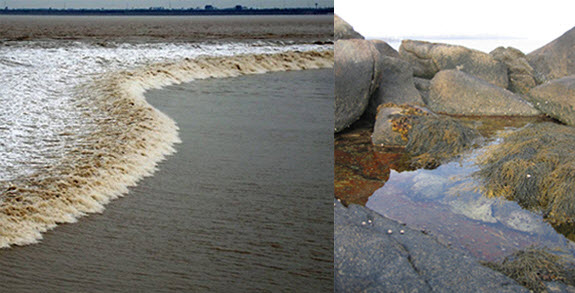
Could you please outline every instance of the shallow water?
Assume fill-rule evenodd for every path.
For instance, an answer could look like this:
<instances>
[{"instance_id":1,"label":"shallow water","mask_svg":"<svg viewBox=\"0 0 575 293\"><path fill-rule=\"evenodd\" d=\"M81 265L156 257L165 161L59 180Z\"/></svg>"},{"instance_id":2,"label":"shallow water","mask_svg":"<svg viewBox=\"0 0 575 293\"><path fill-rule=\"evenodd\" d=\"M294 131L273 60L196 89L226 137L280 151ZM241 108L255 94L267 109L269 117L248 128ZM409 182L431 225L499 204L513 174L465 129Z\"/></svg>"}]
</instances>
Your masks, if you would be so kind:
<instances>
[{"instance_id":1,"label":"shallow water","mask_svg":"<svg viewBox=\"0 0 575 293\"><path fill-rule=\"evenodd\" d=\"M479 169L474 160L477 155L485 151L486 146L500 143L503 134L520 128L528 123L537 123L544 120L529 118L486 118L484 119L465 119L463 122L478 129L486 139L478 148L463 155L457 160L440 166L432 170L416 169L409 167L409 157L400 149L384 149L371 145L369 128L358 128L337 136L335 147L335 195L345 203L363 204L385 216L425 231L436 236L445 244L482 260L492 261L500 259L514 251L533 245L538 245L562 250L561 254L572 259L575 252L575 243L566 237L572 235L572 228L556 229L547 223L540 214L522 209L516 202L493 198L486 198L480 190L481 184L471 175Z\"/></svg>"},{"instance_id":2,"label":"shallow water","mask_svg":"<svg viewBox=\"0 0 575 293\"><path fill-rule=\"evenodd\" d=\"M130 190L129 195L110 204L102 214L94 214L74 224L66 224L46 233L41 244L0 250L0 281L3 290L11 292L116 292L123 291L156 292L208 291L215 292L304 292L333 291L333 222L331 205L333 188L333 70L314 70L309 71L277 73L224 79L201 80L146 93L150 103L174 119L180 127L181 144L176 145L177 152L159 165L159 171Z\"/></svg>"}]
</instances>

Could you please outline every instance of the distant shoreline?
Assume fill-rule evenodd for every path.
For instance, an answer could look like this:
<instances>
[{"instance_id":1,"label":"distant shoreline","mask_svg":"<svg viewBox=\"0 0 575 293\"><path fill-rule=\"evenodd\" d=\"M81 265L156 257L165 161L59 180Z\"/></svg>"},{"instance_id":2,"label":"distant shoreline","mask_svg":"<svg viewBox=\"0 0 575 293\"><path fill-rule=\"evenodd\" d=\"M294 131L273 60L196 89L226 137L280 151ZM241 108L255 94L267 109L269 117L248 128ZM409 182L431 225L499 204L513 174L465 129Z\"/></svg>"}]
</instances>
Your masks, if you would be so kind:
<instances>
[{"instance_id":1,"label":"distant shoreline","mask_svg":"<svg viewBox=\"0 0 575 293\"><path fill-rule=\"evenodd\" d=\"M281 8L259 9L248 8L210 9L167 9L160 7L155 8L141 9L54 9L50 8L28 9L4 9L0 10L0 15L106 15L115 16L130 15L171 16L194 15L210 15L214 16L219 15L328 15L334 13L334 8Z\"/></svg>"}]
</instances>

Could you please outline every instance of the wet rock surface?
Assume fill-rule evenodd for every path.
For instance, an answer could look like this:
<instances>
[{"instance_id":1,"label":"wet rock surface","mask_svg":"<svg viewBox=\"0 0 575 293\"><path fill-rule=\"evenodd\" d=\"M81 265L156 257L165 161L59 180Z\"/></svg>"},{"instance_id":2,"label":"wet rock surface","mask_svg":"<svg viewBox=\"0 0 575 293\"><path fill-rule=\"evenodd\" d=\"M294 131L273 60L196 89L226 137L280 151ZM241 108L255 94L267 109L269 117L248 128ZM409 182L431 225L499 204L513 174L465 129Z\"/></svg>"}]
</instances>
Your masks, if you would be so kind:
<instances>
[{"instance_id":1,"label":"wet rock surface","mask_svg":"<svg viewBox=\"0 0 575 293\"><path fill-rule=\"evenodd\" d=\"M523 116L536 115L541 114L533 106L518 95L461 71L455 70L441 70L431 81L428 103L429 110L441 113L457 115L488 116L508 116L519 115Z\"/></svg>"},{"instance_id":2,"label":"wet rock surface","mask_svg":"<svg viewBox=\"0 0 575 293\"><path fill-rule=\"evenodd\" d=\"M514 281L503 275L481 265L474 259L446 247L430 236L382 216L362 206L352 205L348 208L334 200L334 280L335 292L496 292L529 292Z\"/></svg>"},{"instance_id":3,"label":"wet rock surface","mask_svg":"<svg viewBox=\"0 0 575 293\"><path fill-rule=\"evenodd\" d=\"M575 74L575 27L548 44L528 54L527 58L529 62L537 72L541 73L542 79L547 80L555 79Z\"/></svg>"},{"instance_id":4,"label":"wet rock surface","mask_svg":"<svg viewBox=\"0 0 575 293\"><path fill-rule=\"evenodd\" d=\"M535 88L529 92L529 98L534 105L536 107L542 112L568 125L575 125L575 75L571 75L566 77L554 80L541 85Z\"/></svg>"},{"instance_id":5,"label":"wet rock surface","mask_svg":"<svg viewBox=\"0 0 575 293\"><path fill-rule=\"evenodd\" d=\"M436 43L432 43L421 41L403 40L399 52L401 57L412 64L415 76L429 79L433 78L436 73L442 70L456 69L477 77L502 88L507 88L508 84L507 68L504 64L494 59L488 54L461 46Z\"/></svg>"}]
</instances>

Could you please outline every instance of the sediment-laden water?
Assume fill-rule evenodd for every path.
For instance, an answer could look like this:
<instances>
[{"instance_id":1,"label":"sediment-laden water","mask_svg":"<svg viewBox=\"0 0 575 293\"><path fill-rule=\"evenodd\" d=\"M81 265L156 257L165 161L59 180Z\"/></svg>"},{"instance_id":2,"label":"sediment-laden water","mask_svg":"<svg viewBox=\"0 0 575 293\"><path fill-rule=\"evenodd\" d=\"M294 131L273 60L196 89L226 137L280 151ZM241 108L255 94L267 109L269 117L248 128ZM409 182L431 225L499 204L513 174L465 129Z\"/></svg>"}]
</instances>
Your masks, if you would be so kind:
<instances>
[{"instance_id":1,"label":"sediment-laden water","mask_svg":"<svg viewBox=\"0 0 575 293\"><path fill-rule=\"evenodd\" d=\"M0 49L0 84L0 100L3 106L0 110L0 193L0 247L33 243L42 237L40 233L55 227L58 223L73 222L86 213L101 212L108 201L122 195L141 178L153 173L156 163L174 151L173 144L179 142L176 125L173 120L149 105L143 97L144 90L198 79L227 77L267 72L332 67L333 53L326 46L223 43L216 44L120 44L107 48L81 43L68 43L65 47L53 42L25 42Z\"/></svg>"},{"instance_id":2,"label":"sediment-laden water","mask_svg":"<svg viewBox=\"0 0 575 293\"><path fill-rule=\"evenodd\" d=\"M181 143L174 145L176 152L157 165L158 171L131 188L127 196L109 203L102 214L93 214L73 224L64 224L44 234L41 243L0 250L0 287L11 292L328 292L333 291L333 220L332 216L333 170L333 70L306 70L229 78L200 80L147 92L146 99L178 124Z\"/></svg>"},{"instance_id":3,"label":"sediment-laden water","mask_svg":"<svg viewBox=\"0 0 575 293\"><path fill-rule=\"evenodd\" d=\"M1 16L0 21L0 233L0 292L226 292L333 291L331 194L333 190L332 154L333 70L301 70L333 67L333 16L145 17L119 17Z\"/></svg>"}]
</instances>

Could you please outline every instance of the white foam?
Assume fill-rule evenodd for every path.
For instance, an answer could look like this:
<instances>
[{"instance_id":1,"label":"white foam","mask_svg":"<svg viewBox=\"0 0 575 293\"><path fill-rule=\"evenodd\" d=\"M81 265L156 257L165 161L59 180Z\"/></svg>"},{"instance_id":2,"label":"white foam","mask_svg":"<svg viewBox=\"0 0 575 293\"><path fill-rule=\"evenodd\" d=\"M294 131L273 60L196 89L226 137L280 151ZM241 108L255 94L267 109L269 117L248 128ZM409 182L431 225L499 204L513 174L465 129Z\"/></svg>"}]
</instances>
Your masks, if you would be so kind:
<instances>
[{"instance_id":1,"label":"white foam","mask_svg":"<svg viewBox=\"0 0 575 293\"><path fill-rule=\"evenodd\" d=\"M0 56L10 62L0 62L0 71L7 71L12 78L31 76L37 83L40 99L20 94L13 89L8 90L14 97L2 92L3 101L19 100L18 108L0 112L0 117L22 119L17 123L10 125L3 135L14 139L0 148L0 153L14 151L14 155L0 162L2 169L0 185L0 247L29 244L41 239L41 233L61 223L69 223L88 213L101 212L109 201L123 195L143 177L153 174L158 162L174 151L173 144L179 141L175 122L149 105L144 99L144 92L148 89L210 77L227 77L276 71L333 67L333 51L326 51L321 47L298 47L298 52L289 51L292 47L250 47L244 44L212 48L208 46L190 53L173 44L161 49L151 46L140 50L136 47L112 49L122 52L102 53L105 49L83 48L48 49L55 50L55 63L45 64L39 60L24 60L8 56ZM31 64L35 70L12 71L13 63ZM19 151L25 143L38 152ZM56 73L41 80L39 76L52 70ZM15 85L15 80L2 76L11 85ZM34 159L38 161L33 167L25 164ZM21 118L23 111L35 114ZM32 57L33 53L25 51L22 55ZM169 52L173 53L169 59L162 56ZM237 55L234 51L251 53ZM211 48L210 54L200 54ZM316 53L310 49L324 50ZM26 65L16 65L20 70ZM84 63L78 60L90 60Z\"/></svg>"}]
</instances>

